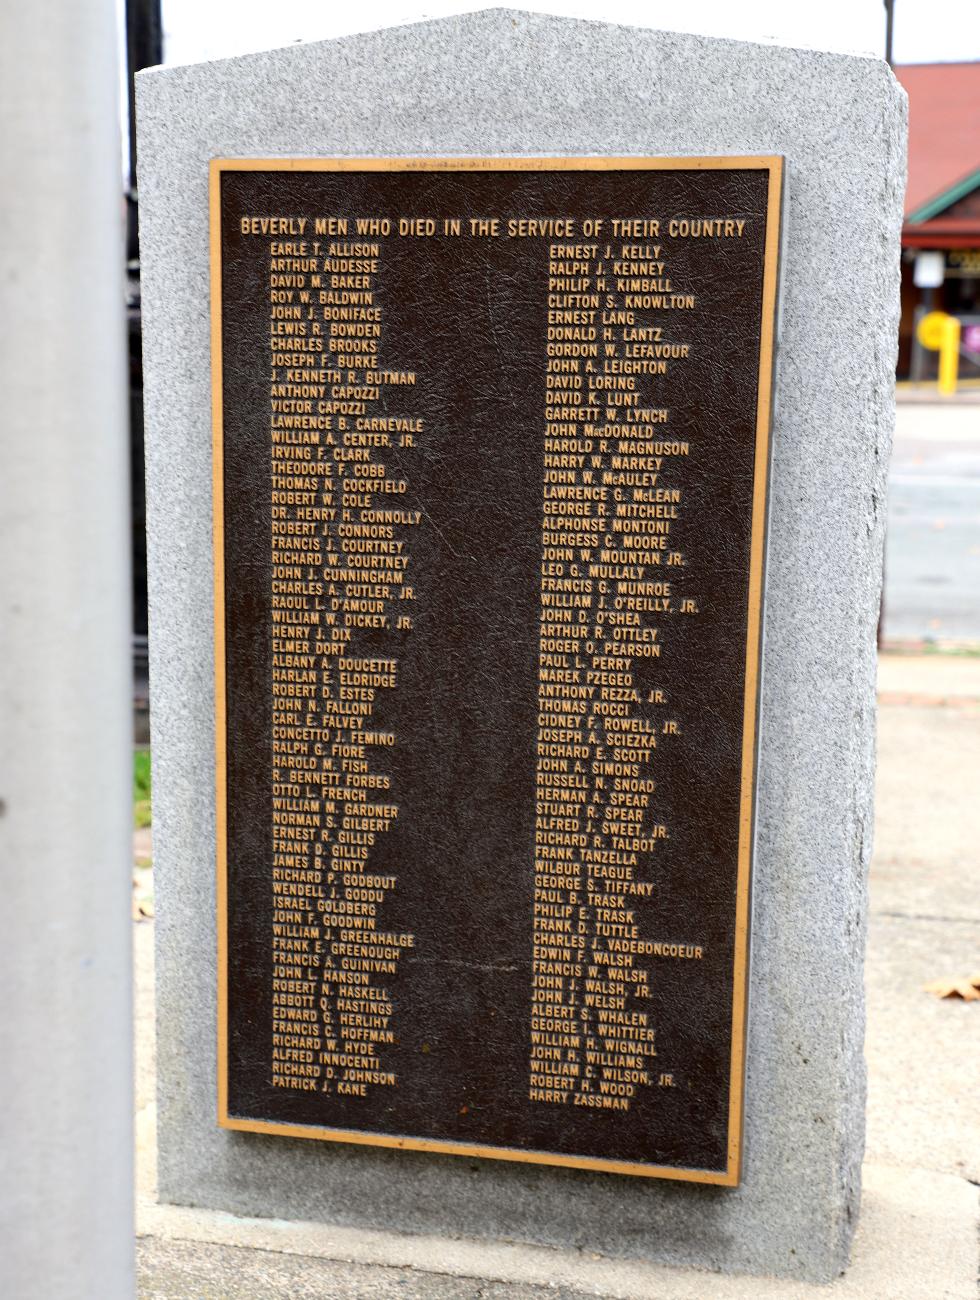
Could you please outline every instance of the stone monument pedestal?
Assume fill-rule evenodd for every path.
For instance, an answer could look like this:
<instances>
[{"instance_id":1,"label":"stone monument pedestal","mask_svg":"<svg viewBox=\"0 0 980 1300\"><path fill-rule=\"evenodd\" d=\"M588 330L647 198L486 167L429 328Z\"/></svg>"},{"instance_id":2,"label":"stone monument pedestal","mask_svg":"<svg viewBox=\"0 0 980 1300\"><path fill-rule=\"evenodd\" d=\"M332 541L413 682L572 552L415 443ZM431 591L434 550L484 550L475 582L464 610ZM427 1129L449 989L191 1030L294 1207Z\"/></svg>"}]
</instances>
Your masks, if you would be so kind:
<instances>
[{"instance_id":1,"label":"stone monument pedestal","mask_svg":"<svg viewBox=\"0 0 980 1300\"><path fill-rule=\"evenodd\" d=\"M829 1280L845 1266L859 1207L864 1101L862 961L872 822L875 648L898 312L898 255L904 173L905 101L887 66L871 60L667 34L498 10L207 64L142 73L139 89L155 855L158 904L159 1175L161 1199L233 1212L460 1237L502 1238L711 1269ZM782 156L786 190L775 382L742 1177L738 1187L710 1186L223 1130L216 1123L217 933L208 172L212 158L522 156Z\"/></svg>"}]
</instances>

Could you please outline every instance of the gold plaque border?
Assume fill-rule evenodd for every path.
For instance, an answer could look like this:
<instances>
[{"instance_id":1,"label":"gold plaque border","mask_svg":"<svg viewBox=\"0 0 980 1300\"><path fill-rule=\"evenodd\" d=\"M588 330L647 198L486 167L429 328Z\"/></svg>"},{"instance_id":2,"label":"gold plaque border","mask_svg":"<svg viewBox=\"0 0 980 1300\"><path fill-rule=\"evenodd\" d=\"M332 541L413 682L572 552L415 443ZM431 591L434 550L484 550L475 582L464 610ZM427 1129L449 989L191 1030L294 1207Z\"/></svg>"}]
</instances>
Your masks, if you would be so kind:
<instances>
[{"instance_id":1,"label":"gold plaque border","mask_svg":"<svg viewBox=\"0 0 980 1300\"><path fill-rule=\"evenodd\" d=\"M760 671L762 593L766 539L772 387L784 161L780 156L652 157L521 157L487 158L214 158L209 168L213 464L214 645L215 654L217 926L218 1003L217 1040L217 1123L225 1129L589 1170L734 1187L741 1177L748 983L748 949L755 800L755 773ZM237 1118L228 1114L227 726L225 636L221 214L220 184L223 171L365 172L464 171L605 171L609 170L759 170L767 172L769 181L764 262L746 636L746 654L735 929L731 1067L727 1168L722 1172L466 1143Z\"/></svg>"}]
</instances>

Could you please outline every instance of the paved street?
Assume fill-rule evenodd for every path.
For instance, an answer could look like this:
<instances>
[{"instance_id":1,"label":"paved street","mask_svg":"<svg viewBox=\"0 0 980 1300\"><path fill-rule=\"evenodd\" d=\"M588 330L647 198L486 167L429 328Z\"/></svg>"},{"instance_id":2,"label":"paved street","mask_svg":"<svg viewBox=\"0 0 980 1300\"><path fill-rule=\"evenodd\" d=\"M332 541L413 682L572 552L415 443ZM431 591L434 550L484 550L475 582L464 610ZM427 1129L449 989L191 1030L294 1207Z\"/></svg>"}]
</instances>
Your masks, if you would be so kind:
<instances>
[{"instance_id":1,"label":"paved street","mask_svg":"<svg viewBox=\"0 0 980 1300\"><path fill-rule=\"evenodd\" d=\"M911 640L980 640L980 403L937 404L900 402L889 486L889 516L886 553L885 635L888 642Z\"/></svg>"}]
</instances>

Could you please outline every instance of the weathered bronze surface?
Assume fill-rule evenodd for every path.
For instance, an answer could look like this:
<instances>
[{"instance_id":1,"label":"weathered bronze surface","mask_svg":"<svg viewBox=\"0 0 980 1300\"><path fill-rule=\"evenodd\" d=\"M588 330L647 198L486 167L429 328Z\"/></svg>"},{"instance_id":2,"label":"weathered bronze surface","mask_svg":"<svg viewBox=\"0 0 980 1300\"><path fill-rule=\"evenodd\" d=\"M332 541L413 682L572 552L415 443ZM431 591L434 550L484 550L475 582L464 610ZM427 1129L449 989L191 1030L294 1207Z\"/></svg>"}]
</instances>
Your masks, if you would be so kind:
<instances>
[{"instance_id":1,"label":"weathered bronze surface","mask_svg":"<svg viewBox=\"0 0 980 1300\"><path fill-rule=\"evenodd\" d=\"M780 177L779 159L216 162L212 168L216 615L219 842L219 1121L229 1127L734 1184L739 1170L759 642Z\"/></svg>"}]
</instances>

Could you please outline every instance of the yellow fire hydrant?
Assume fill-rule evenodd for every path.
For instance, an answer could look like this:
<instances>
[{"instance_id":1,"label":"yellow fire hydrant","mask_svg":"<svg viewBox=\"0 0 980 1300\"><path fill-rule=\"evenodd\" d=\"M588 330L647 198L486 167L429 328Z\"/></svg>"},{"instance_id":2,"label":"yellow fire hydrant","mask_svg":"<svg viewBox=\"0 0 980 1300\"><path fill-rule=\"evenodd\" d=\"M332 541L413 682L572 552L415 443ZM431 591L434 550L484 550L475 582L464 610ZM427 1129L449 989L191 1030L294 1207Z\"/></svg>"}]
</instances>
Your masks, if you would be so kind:
<instances>
[{"instance_id":1,"label":"yellow fire hydrant","mask_svg":"<svg viewBox=\"0 0 980 1300\"><path fill-rule=\"evenodd\" d=\"M919 323L917 330L918 341L926 349L939 352L938 390L940 394L949 395L955 394L957 386L961 327L959 319L949 314L938 310L927 313Z\"/></svg>"}]
</instances>

